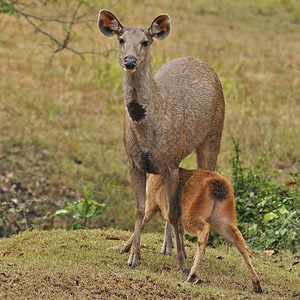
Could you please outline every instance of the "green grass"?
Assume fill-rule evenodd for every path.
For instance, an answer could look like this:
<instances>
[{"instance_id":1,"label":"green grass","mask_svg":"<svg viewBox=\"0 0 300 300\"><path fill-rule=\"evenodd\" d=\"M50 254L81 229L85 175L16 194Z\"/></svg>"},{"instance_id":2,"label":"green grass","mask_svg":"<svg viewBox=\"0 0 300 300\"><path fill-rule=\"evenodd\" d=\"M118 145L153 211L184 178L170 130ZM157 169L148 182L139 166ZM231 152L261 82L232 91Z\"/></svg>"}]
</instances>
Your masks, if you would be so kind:
<instances>
[{"instance_id":1,"label":"green grass","mask_svg":"<svg viewBox=\"0 0 300 300\"><path fill-rule=\"evenodd\" d=\"M99 187L98 199L107 201L108 209L99 226L117 226L125 228L133 228L133 203L127 164L127 158L123 148L122 135L124 108L122 94L122 71L119 65L116 50L105 56L86 56L84 60L65 50L60 52L50 59L55 48L47 38L35 32L22 18L1 14L0 33L0 174L12 171L15 181L33 190L37 198L46 198L53 203L53 209L64 207L67 201L77 199L80 185L90 182ZM226 115L222 146L218 163L220 172L230 178L230 158L232 151L232 137L239 141L245 155L243 160L246 166L253 164L263 152L274 153L271 163L273 168L280 170L277 180L284 182L289 179L288 173L293 167L288 155L291 151L299 160L300 136L300 108L299 71L300 67L299 40L299 1L285 0L248 1L244 0L230 1L169 1L134 1L119 1L114 7L115 1L104 1L103 6L96 9L113 7L113 11L125 26L138 26L149 27L153 19L159 14L166 12L170 14L172 21L171 35L164 41L155 43L152 47L153 66L156 70L161 64L176 57L189 55L203 59L214 67L222 81L226 102ZM73 27L74 33L71 46L77 49L102 51L117 47L117 41L101 35L95 23L87 26L78 24ZM46 23L44 28L61 36L63 26ZM55 15L54 11L47 10L39 5L35 8L27 8L33 13ZM195 167L195 156L185 159L183 165L190 168ZM87 17L96 19L97 10L90 10ZM15 196L21 201L29 197L21 193ZM154 225L154 229L161 230L162 225Z\"/></svg>"},{"instance_id":2,"label":"green grass","mask_svg":"<svg viewBox=\"0 0 300 300\"><path fill-rule=\"evenodd\" d=\"M145 299L276 299L296 299L300 294L298 281L299 277L299 255L287 252L279 252L270 257L263 252L252 251L252 262L262 282L263 294L255 294L252 289L251 279L243 262L236 249L231 247L206 248L206 260L199 268L199 282L195 285L185 282L185 275L176 269L175 256L163 256L159 252L162 241L162 234L143 234L140 265L136 269L132 270L126 267L127 254L119 255L119 250L131 233L127 231L108 229L110 230L87 230L67 231L61 230L25 232L0 241L0 299L110 299L114 298ZM190 242L185 242L188 253L188 264L191 268L195 247Z\"/></svg>"}]
</instances>

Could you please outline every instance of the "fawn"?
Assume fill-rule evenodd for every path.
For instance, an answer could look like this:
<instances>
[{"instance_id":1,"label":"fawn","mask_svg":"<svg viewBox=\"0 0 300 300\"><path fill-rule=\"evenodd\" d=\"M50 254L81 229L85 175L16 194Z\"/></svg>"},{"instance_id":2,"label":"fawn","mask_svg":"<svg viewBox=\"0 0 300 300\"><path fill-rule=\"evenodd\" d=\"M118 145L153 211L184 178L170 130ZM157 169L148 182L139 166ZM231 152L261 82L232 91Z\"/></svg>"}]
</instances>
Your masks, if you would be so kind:
<instances>
[{"instance_id":1,"label":"fawn","mask_svg":"<svg viewBox=\"0 0 300 300\"><path fill-rule=\"evenodd\" d=\"M100 10L98 18L98 27L105 36L118 38L119 44L119 61L123 69L123 91L126 110L124 126L124 144L129 163L129 167L135 199L135 224L133 244L127 265L133 268L137 266L140 256L140 237L142 222L145 212L146 173L161 174L165 179L167 192L168 212L168 219L172 226L176 242L178 267L187 272L184 254L179 238L178 223L179 214L178 202L179 165L183 158L190 154L195 149L197 153L197 162L199 167L215 171L220 145L223 128L225 104L221 84L216 74L208 64L201 60L188 57L175 59L166 63L160 67L153 76L150 58L150 46L154 40L162 40L168 36L170 31L170 17L166 14L161 15L154 19L149 29L123 27L115 15L106 10ZM165 230L168 236L163 245L162 252L171 252L170 238L172 232Z\"/></svg>"},{"instance_id":2,"label":"fawn","mask_svg":"<svg viewBox=\"0 0 300 300\"><path fill-rule=\"evenodd\" d=\"M184 230L189 233L197 237L197 251L193 265L187 279L190 282L194 281L196 277L201 255L207 242L210 227L230 241L233 242L241 254L250 273L255 292L262 292L260 281L252 265L248 252L248 248L236 224L236 216L233 189L229 181L218 173L200 169L192 170L187 170L180 168L179 193L179 209L181 214L179 222L180 241L184 249ZM166 183L164 177L159 175L151 175L147 181L147 197L145 213L142 225L142 230L158 211L164 219L168 222L168 207ZM124 247L129 252L133 239L133 235L127 242Z\"/></svg>"}]
</instances>

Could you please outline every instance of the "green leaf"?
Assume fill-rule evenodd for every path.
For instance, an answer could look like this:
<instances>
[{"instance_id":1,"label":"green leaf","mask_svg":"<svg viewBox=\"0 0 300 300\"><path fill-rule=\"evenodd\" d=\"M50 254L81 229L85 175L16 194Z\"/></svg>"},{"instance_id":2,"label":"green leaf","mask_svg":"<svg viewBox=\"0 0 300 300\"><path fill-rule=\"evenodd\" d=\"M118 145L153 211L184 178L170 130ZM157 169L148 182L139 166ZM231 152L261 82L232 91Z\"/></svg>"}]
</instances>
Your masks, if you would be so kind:
<instances>
[{"instance_id":1,"label":"green leaf","mask_svg":"<svg viewBox=\"0 0 300 300\"><path fill-rule=\"evenodd\" d=\"M267 213L264 217L265 224L266 223L267 223L272 220L278 217L275 213L271 212Z\"/></svg>"},{"instance_id":2,"label":"green leaf","mask_svg":"<svg viewBox=\"0 0 300 300\"><path fill-rule=\"evenodd\" d=\"M60 209L56 211L55 212L53 215L54 216L65 214L68 214L70 212L66 209Z\"/></svg>"},{"instance_id":3,"label":"green leaf","mask_svg":"<svg viewBox=\"0 0 300 300\"><path fill-rule=\"evenodd\" d=\"M13 15L15 12L15 8L12 4L8 4L3 1L0 2L1 4L1 8L3 12L9 14L9 15Z\"/></svg>"},{"instance_id":4,"label":"green leaf","mask_svg":"<svg viewBox=\"0 0 300 300\"><path fill-rule=\"evenodd\" d=\"M251 235L252 235L256 232L258 224L257 226L257 224L254 224L250 227L249 228L248 232L250 236Z\"/></svg>"},{"instance_id":5,"label":"green leaf","mask_svg":"<svg viewBox=\"0 0 300 300\"><path fill-rule=\"evenodd\" d=\"M71 223L71 224L73 228L73 230L81 229L82 227L82 222L80 221L75 222Z\"/></svg>"},{"instance_id":6,"label":"green leaf","mask_svg":"<svg viewBox=\"0 0 300 300\"><path fill-rule=\"evenodd\" d=\"M285 206L284 205L279 208L279 212L282 214L289 214L289 212Z\"/></svg>"},{"instance_id":7,"label":"green leaf","mask_svg":"<svg viewBox=\"0 0 300 300\"><path fill-rule=\"evenodd\" d=\"M72 31L72 28L64 26L63 29L63 31L70 32Z\"/></svg>"},{"instance_id":8,"label":"green leaf","mask_svg":"<svg viewBox=\"0 0 300 300\"><path fill-rule=\"evenodd\" d=\"M94 210L90 210L86 215L86 218L90 218L94 216L95 212Z\"/></svg>"},{"instance_id":9,"label":"green leaf","mask_svg":"<svg viewBox=\"0 0 300 300\"><path fill-rule=\"evenodd\" d=\"M73 203L69 203L68 202L67 207L69 207L75 212L80 215L82 214L82 212L78 206L79 205L77 205Z\"/></svg>"}]
</instances>

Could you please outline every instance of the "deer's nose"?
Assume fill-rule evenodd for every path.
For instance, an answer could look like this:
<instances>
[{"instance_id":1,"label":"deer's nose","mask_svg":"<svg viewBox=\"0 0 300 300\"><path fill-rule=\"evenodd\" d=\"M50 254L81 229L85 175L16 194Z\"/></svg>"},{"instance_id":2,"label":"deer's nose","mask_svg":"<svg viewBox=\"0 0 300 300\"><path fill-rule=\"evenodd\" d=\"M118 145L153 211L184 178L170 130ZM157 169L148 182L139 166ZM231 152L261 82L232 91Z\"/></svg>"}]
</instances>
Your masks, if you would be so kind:
<instances>
[{"instance_id":1,"label":"deer's nose","mask_svg":"<svg viewBox=\"0 0 300 300\"><path fill-rule=\"evenodd\" d=\"M123 62L123 66L127 69L133 69L138 65L137 60L134 56L129 56L125 57L125 58Z\"/></svg>"}]
</instances>

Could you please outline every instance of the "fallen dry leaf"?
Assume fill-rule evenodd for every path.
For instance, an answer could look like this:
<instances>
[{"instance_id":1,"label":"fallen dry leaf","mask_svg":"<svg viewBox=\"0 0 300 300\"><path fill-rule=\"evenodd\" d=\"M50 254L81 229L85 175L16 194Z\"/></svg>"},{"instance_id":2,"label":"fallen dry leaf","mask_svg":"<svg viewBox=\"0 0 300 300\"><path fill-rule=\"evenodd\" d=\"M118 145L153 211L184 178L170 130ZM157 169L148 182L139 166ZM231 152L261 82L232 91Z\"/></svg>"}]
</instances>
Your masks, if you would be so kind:
<instances>
[{"instance_id":1,"label":"fallen dry leaf","mask_svg":"<svg viewBox=\"0 0 300 300\"><path fill-rule=\"evenodd\" d=\"M123 275L112 270L109 270L111 274L115 276L115 277L119 277L119 278L123 277Z\"/></svg>"},{"instance_id":2,"label":"fallen dry leaf","mask_svg":"<svg viewBox=\"0 0 300 300\"><path fill-rule=\"evenodd\" d=\"M7 265L13 267L11 266L16 266L16 264L14 263L7 263Z\"/></svg>"},{"instance_id":3,"label":"fallen dry leaf","mask_svg":"<svg viewBox=\"0 0 300 300\"><path fill-rule=\"evenodd\" d=\"M106 249L107 250L115 250L119 249L119 246L113 246Z\"/></svg>"},{"instance_id":4,"label":"fallen dry leaf","mask_svg":"<svg viewBox=\"0 0 300 300\"><path fill-rule=\"evenodd\" d=\"M104 239L109 240L121 240L121 238L117 236L106 236L106 238Z\"/></svg>"},{"instance_id":5,"label":"fallen dry leaf","mask_svg":"<svg viewBox=\"0 0 300 300\"><path fill-rule=\"evenodd\" d=\"M195 285L199 285L203 284L203 281L201 279L197 279L193 284Z\"/></svg>"},{"instance_id":6,"label":"fallen dry leaf","mask_svg":"<svg viewBox=\"0 0 300 300\"><path fill-rule=\"evenodd\" d=\"M276 252L273 250L265 250L264 252L266 256L270 257Z\"/></svg>"},{"instance_id":7,"label":"fallen dry leaf","mask_svg":"<svg viewBox=\"0 0 300 300\"><path fill-rule=\"evenodd\" d=\"M295 186L298 184L296 182L292 181L288 181L287 180L286 185L291 186Z\"/></svg>"},{"instance_id":8,"label":"fallen dry leaf","mask_svg":"<svg viewBox=\"0 0 300 300\"><path fill-rule=\"evenodd\" d=\"M120 240L127 241L128 239L128 238L117 236L111 236L109 235L104 239L109 240Z\"/></svg>"}]
</instances>

